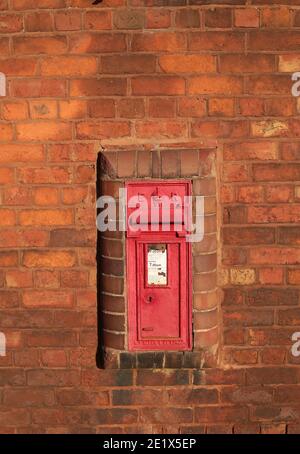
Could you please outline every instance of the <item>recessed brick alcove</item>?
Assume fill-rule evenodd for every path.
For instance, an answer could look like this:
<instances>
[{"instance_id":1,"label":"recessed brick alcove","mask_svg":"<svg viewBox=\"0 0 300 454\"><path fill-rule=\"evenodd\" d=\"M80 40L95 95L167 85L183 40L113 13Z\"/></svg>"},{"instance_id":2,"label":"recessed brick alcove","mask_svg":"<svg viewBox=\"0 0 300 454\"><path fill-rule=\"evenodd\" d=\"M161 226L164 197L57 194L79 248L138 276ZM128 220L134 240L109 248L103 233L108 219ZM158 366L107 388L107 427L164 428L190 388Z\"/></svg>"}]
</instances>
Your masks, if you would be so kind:
<instances>
[{"instance_id":1,"label":"recessed brick alcove","mask_svg":"<svg viewBox=\"0 0 300 454\"><path fill-rule=\"evenodd\" d=\"M103 195L118 197L119 189L124 186L127 180L142 179L180 179L191 180L193 196L205 196L205 232L204 239L200 242L192 244L192 278L193 346L192 351L178 352L128 352L128 343L126 275L126 254L125 233L119 231L113 232L109 231L98 234L98 297L99 319L99 345L97 357L98 367L111 368L189 368L214 367L218 362L219 332L219 308L221 293L217 285L217 246L218 242L217 227L216 178L216 148L201 148L197 145L188 148L178 145L178 149L173 146L152 147L147 145L128 148L109 148L99 154L98 163L98 196Z\"/></svg>"}]
</instances>

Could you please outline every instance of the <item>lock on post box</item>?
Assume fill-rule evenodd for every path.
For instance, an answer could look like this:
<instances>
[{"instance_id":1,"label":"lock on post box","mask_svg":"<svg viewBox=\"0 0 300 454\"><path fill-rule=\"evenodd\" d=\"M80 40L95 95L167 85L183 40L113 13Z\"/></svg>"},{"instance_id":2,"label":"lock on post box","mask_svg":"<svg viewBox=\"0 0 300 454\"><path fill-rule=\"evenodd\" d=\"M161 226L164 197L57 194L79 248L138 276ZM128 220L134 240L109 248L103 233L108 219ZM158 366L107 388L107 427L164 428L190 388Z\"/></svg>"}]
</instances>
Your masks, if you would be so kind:
<instances>
[{"instance_id":1,"label":"lock on post box","mask_svg":"<svg viewBox=\"0 0 300 454\"><path fill-rule=\"evenodd\" d=\"M127 224L126 242L127 260L128 329L128 350L191 350L191 326L192 320L191 297L191 248L190 243L186 241L186 232L184 224L187 201L191 193L191 182L182 181L176 182L130 182L126 183L127 195L127 208L126 212ZM138 222L132 223L132 219Z\"/></svg>"}]
</instances>

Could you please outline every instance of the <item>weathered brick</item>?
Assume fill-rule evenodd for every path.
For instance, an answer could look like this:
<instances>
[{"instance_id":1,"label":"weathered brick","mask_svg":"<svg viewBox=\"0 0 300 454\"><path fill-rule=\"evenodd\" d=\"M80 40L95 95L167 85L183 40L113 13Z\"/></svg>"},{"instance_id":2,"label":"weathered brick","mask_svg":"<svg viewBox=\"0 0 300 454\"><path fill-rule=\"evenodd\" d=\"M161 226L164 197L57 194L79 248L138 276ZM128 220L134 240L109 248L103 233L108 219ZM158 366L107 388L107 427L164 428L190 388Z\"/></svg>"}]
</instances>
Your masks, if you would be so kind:
<instances>
[{"instance_id":1,"label":"weathered brick","mask_svg":"<svg viewBox=\"0 0 300 454\"><path fill-rule=\"evenodd\" d=\"M52 15L48 12L40 11L42 12L36 12L30 13L25 16L25 27L26 31L35 32L43 32L52 31L53 29L53 20Z\"/></svg>"},{"instance_id":2,"label":"weathered brick","mask_svg":"<svg viewBox=\"0 0 300 454\"><path fill-rule=\"evenodd\" d=\"M212 8L205 11L205 26L209 28L230 28L232 25L232 10L228 8Z\"/></svg>"},{"instance_id":3,"label":"weathered brick","mask_svg":"<svg viewBox=\"0 0 300 454\"><path fill-rule=\"evenodd\" d=\"M111 29L112 23L112 16L111 11L87 11L85 14L85 19L84 24L86 29L91 30L107 30Z\"/></svg>"},{"instance_id":4,"label":"weathered brick","mask_svg":"<svg viewBox=\"0 0 300 454\"><path fill-rule=\"evenodd\" d=\"M67 267L74 266L76 259L74 251L35 251L25 251L23 255L23 265L29 268L52 267Z\"/></svg>"},{"instance_id":5,"label":"weathered brick","mask_svg":"<svg viewBox=\"0 0 300 454\"><path fill-rule=\"evenodd\" d=\"M122 52L126 50L126 44L125 35L121 33L116 33L112 34L108 33L77 33L77 34L70 36L70 52L75 54L90 53L101 53Z\"/></svg>"},{"instance_id":6,"label":"weathered brick","mask_svg":"<svg viewBox=\"0 0 300 454\"><path fill-rule=\"evenodd\" d=\"M44 76L82 76L89 75L97 73L98 63L96 57L84 56L66 56L62 57L49 57L44 59L41 64L41 74Z\"/></svg>"},{"instance_id":7,"label":"weathered brick","mask_svg":"<svg viewBox=\"0 0 300 454\"><path fill-rule=\"evenodd\" d=\"M47 37L41 36L38 37L35 36L31 37L21 37L23 38L15 37L13 41L14 50L17 55L23 55L46 54L61 54L67 52L67 45L66 38L62 36L51 36Z\"/></svg>"}]
</instances>

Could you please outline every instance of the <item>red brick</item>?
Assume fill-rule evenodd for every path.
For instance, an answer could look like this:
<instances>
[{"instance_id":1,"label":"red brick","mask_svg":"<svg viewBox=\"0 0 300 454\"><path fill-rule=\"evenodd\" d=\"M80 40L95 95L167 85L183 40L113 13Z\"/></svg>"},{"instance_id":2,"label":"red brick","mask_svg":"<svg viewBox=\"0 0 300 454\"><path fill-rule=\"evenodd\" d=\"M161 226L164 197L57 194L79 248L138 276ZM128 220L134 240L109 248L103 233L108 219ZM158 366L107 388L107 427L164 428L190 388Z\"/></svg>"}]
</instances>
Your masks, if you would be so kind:
<instances>
[{"instance_id":1,"label":"red brick","mask_svg":"<svg viewBox=\"0 0 300 454\"><path fill-rule=\"evenodd\" d=\"M273 348L264 349L261 353L261 359L263 363L268 364L283 364L285 360L286 352L287 351L283 348L277 348L273 347Z\"/></svg>"},{"instance_id":2,"label":"red brick","mask_svg":"<svg viewBox=\"0 0 300 454\"><path fill-rule=\"evenodd\" d=\"M55 24L56 29L60 31L71 31L80 30L81 28L81 11L71 10L69 11L56 11L54 16Z\"/></svg>"},{"instance_id":3,"label":"red brick","mask_svg":"<svg viewBox=\"0 0 300 454\"><path fill-rule=\"evenodd\" d=\"M237 192L237 201L241 203L250 203L252 204L259 203L263 202L264 194L264 188L261 186L255 186L251 185L253 186L239 186Z\"/></svg>"},{"instance_id":4,"label":"red brick","mask_svg":"<svg viewBox=\"0 0 300 454\"><path fill-rule=\"evenodd\" d=\"M36 141L53 140L68 140L72 138L72 134L71 125L68 123L49 121L39 121L41 122L25 123L19 123L17 126L17 136L19 140L27 141L38 140Z\"/></svg>"},{"instance_id":5,"label":"red brick","mask_svg":"<svg viewBox=\"0 0 300 454\"><path fill-rule=\"evenodd\" d=\"M159 64L163 72L170 73L208 73L216 71L216 60L214 56L209 55L189 54L185 55L179 54L173 54L169 55L163 55L159 57Z\"/></svg>"},{"instance_id":6,"label":"red brick","mask_svg":"<svg viewBox=\"0 0 300 454\"><path fill-rule=\"evenodd\" d=\"M73 296L71 292L65 291L43 290L25 290L23 293L23 302L24 306L29 307L71 307L73 304ZM40 344L37 345L40 346Z\"/></svg>"},{"instance_id":7,"label":"red brick","mask_svg":"<svg viewBox=\"0 0 300 454\"><path fill-rule=\"evenodd\" d=\"M36 225L42 226L57 225L68 225L72 224L73 220L73 212L70 210L52 210L31 210L21 211L19 217L20 224L25 226Z\"/></svg>"},{"instance_id":8,"label":"red brick","mask_svg":"<svg viewBox=\"0 0 300 454\"><path fill-rule=\"evenodd\" d=\"M118 105L118 109L120 117L125 118L143 118L145 115L145 104L143 99L133 98L124 98L119 101Z\"/></svg>"},{"instance_id":9,"label":"red brick","mask_svg":"<svg viewBox=\"0 0 300 454\"><path fill-rule=\"evenodd\" d=\"M137 34L133 35L132 44L132 51L139 51L148 52L163 51L167 52L184 51L186 48L186 36L182 33L178 33L158 32L154 34L150 33Z\"/></svg>"},{"instance_id":10,"label":"red brick","mask_svg":"<svg viewBox=\"0 0 300 454\"><path fill-rule=\"evenodd\" d=\"M27 10L36 9L36 2L33 0L13 0L12 5L14 10ZM67 5L65 5L65 0L44 0L42 6L41 4L41 8L51 9L52 8L63 8Z\"/></svg>"},{"instance_id":11,"label":"red brick","mask_svg":"<svg viewBox=\"0 0 300 454\"><path fill-rule=\"evenodd\" d=\"M79 204L85 201L85 200L87 196L87 188L78 186L80 187L69 188L65 188L63 191L62 196L63 203L67 204L68 205Z\"/></svg>"},{"instance_id":12,"label":"red brick","mask_svg":"<svg viewBox=\"0 0 300 454\"><path fill-rule=\"evenodd\" d=\"M151 98L149 101L149 116L157 118L169 117L174 117L175 115L175 101L174 99L166 98Z\"/></svg>"},{"instance_id":13,"label":"red brick","mask_svg":"<svg viewBox=\"0 0 300 454\"><path fill-rule=\"evenodd\" d=\"M266 51L270 50L277 51L275 50L286 51L295 51L299 50L300 36L299 32L289 31L282 31L276 30L272 31L268 30L269 31L258 31L252 32L249 36L249 51L253 50L258 51L264 50Z\"/></svg>"},{"instance_id":14,"label":"red brick","mask_svg":"<svg viewBox=\"0 0 300 454\"><path fill-rule=\"evenodd\" d=\"M46 246L48 243L48 233L44 231L31 229L24 229L26 230L19 229L16 231L10 230L6 230L2 229L0 240L0 247L33 247Z\"/></svg>"},{"instance_id":15,"label":"red brick","mask_svg":"<svg viewBox=\"0 0 300 454\"><path fill-rule=\"evenodd\" d=\"M239 102L240 114L244 116L263 116L265 111L264 106L264 100L259 98L255 98L251 97L252 98L240 98Z\"/></svg>"},{"instance_id":16,"label":"red brick","mask_svg":"<svg viewBox=\"0 0 300 454\"><path fill-rule=\"evenodd\" d=\"M300 171L300 167L296 164L269 164L268 166L263 164L258 164L253 167L254 173L254 179L257 181L294 181L299 179Z\"/></svg>"},{"instance_id":17,"label":"red brick","mask_svg":"<svg viewBox=\"0 0 300 454\"><path fill-rule=\"evenodd\" d=\"M259 66L259 73L270 73L275 70L275 63L274 56L272 55L250 54L246 55L240 54L225 54L220 56L220 65L221 73L225 72L242 74L247 73L256 73Z\"/></svg>"},{"instance_id":18,"label":"red brick","mask_svg":"<svg viewBox=\"0 0 300 454\"><path fill-rule=\"evenodd\" d=\"M260 141L262 142L245 142L229 144L224 144L224 159L227 160L274 160L278 159L277 144L274 142Z\"/></svg>"},{"instance_id":19,"label":"red brick","mask_svg":"<svg viewBox=\"0 0 300 454\"><path fill-rule=\"evenodd\" d=\"M14 50L15 54L20 55L48 54L61 54L67 52L67 45L66 38L62 36L51 36L47 37L43 36L38 36L30 37L29 36L20 38L18 37L13 38L13 42Z\"/></svg>"},{"instance_id":20,"label":"red brick","mask_svg":"<svg viewBox=\"0 0 300 454\"><path fill-rule=\"evenodd\" d=\"M298 292L293 289L283 289L276 287L272 288L262 287L260 288L254 289L248 292L247 299L247 304L257 306L269 306L284 305L294 306L298 304Z\"/></svg>"},{"instance_id":21,"label":"red brick","mask_svg":"<svg viewBox=\"0 0 300 454\"><path fill-rule=\"evenodd\" d=\"M278 205L273 207L265 206L249 207L248 214L248 218L249 222L263 223L267 223L274 222L280 223L284 222L289 223L299 222L299 206L286 204L287 205Z\"/></svg>"},{"instance_id":22,"label":"red brick","mask_svg":"<svg viewBox=\"0 0 300 454\"><path fill-rule=\"evenodd\" d=\"M2 412L1 411L0 418L0 423L1 425L12 426L17 425L21 426L25 426L29 424L30 419L28 411L21 409L17 410L13 410Z\"/></svg>"},{"instance_id":23,"label":"red brick","mask_svg":"<svg viewBox=\"0 0 300 454\"><path fill-rule=\"evenodd\" d=\"M10 51L9 50L9 39L7 38L0 38L0 50L2 55L4 56L9 55Z\"/></svg>"},{"instance_id":24,"label":"red brick","mask_svg":"<svg viewBox=\"0 0 300 454\"><path fill-rule=\"evenodd\" d=\"M0 293L0 308L3 309L8 309L15 308L19 306L19 296L17 291L7 290L1 290ZM1 260L1 255L0 258Z\"/></svg>"},{"instance_id":25,"label":"red brick","mask_svg":"<svg viewBox=\"0 0 300 454\"><path fill-rule=\"evenodd\" d=\"M233 98L211 98L213 99L209 99L209 115L214 116L234 116L235 107L235 103Z\"/></svg>"},{"instance_id":26,"label":"red brick","mask_svg":"<svg viewBox=\"0 0 300 454\"><path fill-rule=\"evenodd\" d=\"M118 9L114 12L113 19L114 27L118 29L131 29L129 30L143 29L144 25L144 10L135 9L137 10L131 9L130 10L124 9Z\"/></svg>"},{"instance_id":27,"label":"red brick","mask_svg":"<svg viewBox=\"0 0 300 454\"><path fill-rule=\"evenodd\" d=\"M238 182L247 181L248 179L248 172L247 168L248 167L243 164L237 164L233 163L235 164L225 164L223 168L223 175L224 181L229 182Z\"/></svg>"},{"instance_id":28,"label":"red brick","mask_svg":"<svg viewBox=\"0 0 300 454\"><path fill-rule=\"evenodd\" d=\"M190 78L188 92L190 94L224 94L225 91L227 95L242 94L243 92L243 81L240 77L230 76L222 76L218 75L208 76L199 76Z\"/></svg>"},{"instance_id":29,"label":"red brick","mask_svg":"<svg viewBox=\"0 0 300 454\"><path fill-rule=\"evenodd\" d=\"M234 12L234 23L236 27L259 27L259 10L258 10L254 8L250 9L236 9Z\"/></svg>"},{"instance_id":30,"label":"red brick","mask_svg":"<svg viewBox=\"0 0 300 454\"><path fill-rule=\"evenodd\" d=\"M4 120L24 120L28 119L28 107L26 102L5 102L7 103L3 103L2 108L2 115L1 115Z\"/></svg>"},{"instance_id":31,"label":"red brick","mask_svg":"<svg viewBox=\"0 0 300 454\"><path fill-rule=\"evenodd\" d=\"M70 53L80 54L89 53L102 53L121 52L126 51L126 44L125 35L120 33L109 34L109 33L79 33L70 36Z\"/></svg>"},{"instance_id":32,"label":"red brick","mask_svg":"<svg viewBox=\"0 0 300 454\"><path fill-rule=\"evenodd\" d=\"M30 104L30 115L32 119L56 119L58 115L57 110L57 102L53 100L51 101L46 100L41 102L37 100L38 101L31 101Z\"/></svg>"},{"instance_id":33,"label":"red brick","mask_svg":"<svg viewBox=\"0 0 300 454\"><path fill-rule=\"evenodd\" d=\"M282 268L263 268L259 270L259 279L262 284L273 285L279 284L283 284L284 273Z\"/></svg>"},{"instance_id":34,"label":"red brick","mask_svg":"<svg viewBox=\"0 0 300 454\"><path fill-rule=\"evenodd\" d=\"M206 114L206 100L200 97L200 96L197 96L193 97L184 97L178 99L178 115L181 117L204 117Z\"/></svg>"},{"instance_id":35,"label":"red brick","mask_svg":"<svg viewBox=\"0 0 300 454\"><path fill-rule=\"evenodd\" d=\"M265 105L265 111L268 116L282 116L286 117L291 116L294 114L295 109L294 100L289 98L280 98L280 100L278 99L267 99Z\"/></svg>"},{"instance_id":36,"label":"red brick","mask_svg":"<svg viewBox=\"0 0 300 454\"><path fill-rule=\"evenodd\" d=\"M219 406L217 407L201 407L195 408L195 421L203 423L224 423L228 421L237 422L241 423L242 422L247 422L248 418L248 409L245 407L237 407Z\"/></svg>"},{"instance_id":37,"label":"red brick","mask_svg":"<svg viewBox=\"0 0 300 454\"><path fill-rule=\"evenodd\" d=\"M4 123L0 124L0 141L9 141L13 140L13 127L11 124L7 124Z\"/></svg>"},{"instance_id":38,"label":"red brick","mask_svg":"<svg viewBox=\"0 0 300 454\"><path fill-rule=\"evenodd\" d=\"M200 120L202 121L197 121L192 124L192 137L202 137L211 138L215 142L209 142L216 146L216 138L220 137L224 138L233 137L237 138L244 137L248 134L248 123L245 121L224 121L208 120L210 121Z\"/></svg>"},{"instance_id":39,"label":"red brick","mask_svg":"<svg viewBox=\"0 0 300 454\"><path fill-rule=\"evenodd\" d=\"M66 101L60 101L59 104L59 109L60 117L63 119L81 119L86 118L87 112L87 105L86 101L82 100L70 100Z\"/></svg>"},{"instance_id":40,"label":"red brick","mask_svg":"<svg viewBox=\"0 0 300 454\"><path fill-rule=\"evenodd\" d=\"M60 273L57 271L43 270L39 270L41 271L35 271L34 274L34 283L36 288L40 288L44 289L49 288L59 288L60 284Z\"/></svg>"},{"instance_id":41,"label":"red brick","mask_svg":"<svg viewBox=\"0 0 300 454\"><path fill-rule=\"evenodd\" d=\"M61 370L53 369L33 369L28 371L28 386L54 386L67 387L78 386L80 382L80 373L78 370L66 369Z\"/></svg>"},{"instance_id":42,"label":"red brick","mask_svg":"<svg viewBox=\"0 0 300 454\"><path fill-rule=\"evenodd\" d=\"M26 31L33 32L43 32L52 31L53 29L53 19L51 13L47 12L33 12L35 13L30 13L25 16L25 27Z\"/></svg>"},{"instance_id":43,"label":"red brick","mask_svg":"<svg viewBox=\"0 0 300 454\"><path fill-rule=\"evenodd\" d=\"M75 169L74 182L79 184L84 183L89 183L95 180L95 167L92 165L81 165Z\"/></svg>"},{"instance_id":44,"label":"red brick","mask_svg":"<svg viewBox=\"0 0 300 454\"><path fill-rule=\"evenodd\" d=\"M291 16L292 10L288 7L281 6L283 7L275 8L263 8L262 11L262 26L265 27L270 28L289 27L291 23Z\"/></svg>"},{"instance_id":45,"label":"red brick","mask_svg":"<svg viewBox=\"0 0 300 454\"><path fill-rule=\"evenodd\" d=\"M96 57L86 56L66 56L62 57L61 56L57 57L50 57L42 60L41 67L41 76L83 76L88 75L97 74L98 66L98 62Z\"/></svg>"},{"instance_id":46,"label":"red brick","mask_svg":"<svg viewBox=\"0 0 300 454\"><path fill-rule=\"evenodd\" d=\"M66 86L65 81L61 80L49 79L31 79L27 80L23 79L16 79L12 81L11 88L13 96L18 97L28 97L32 98L45 97L55 97L59 96L64 97L66 93Z\"/></svg>"},{"instance_id":47,"label":"red brick","mask_svg":"<svg viewBox=\"0 0 300 454\"><path fill-rule=\"evenodd\" d=\"M239 365L249 365L256 364L258 361L258 356L257 351L248 349L244 349L240 350L234 350L232 353L232 358L233 362Z\"/></svg>"},{"instance_id":48,"label":"red brick","mask_svg":"<svg viewBox=\"0 0 300 454\"><path fill-rule=\"evenodd\" d=\"M149 138L153 137L160 138L173 138L180 137L184 136L186 131L186 127L184 123L178 121L174 121L168 120L170 121L159 121L161 122L154 121L140 122L136 124L136 131L137 137Z\"/></svg>"},{"instance_id":49,"label":"red brick","mask_svg":"<svg viewBox=\"0 0 300 454\"><path fill-rule=\"evenodd\" d=\"M31 189L27 187L22 186L18 185L20 186L12 186L4 190L3 200L6 206L7 205L23 205L28 206L32 204L32 202Z\"/></svg>"},{"instance_id":50,"label":"red brick","mask_svg":"<svg viewBox=\"0 0 300 454\"><path fill-rule=\"evenodd\" d=\"M77 230L73 228L60 228L58 229L51 230L50 237L50 245L56 247L68 246L69 247L82 247L93 246L95 243L95 233L93 230L79 229ZM94 265L94 261L91 261L91 264ZM88 250L85 252L88 254Z\"/></svg>"},{"instance_id":51,"label":"red brick","mask_svg":"<svg viewBox=\"0 0 300 454\"><path fill-rule=\"evenodd\" d=\"M156 59L154 55L147 55L132 54L128 55L121 55L103 56L101 59L101 65L103 73L114 74L123 74L150 73L154 73L156 69Z\"/></svg>"},{"instance_id":52,"label":"red brick","mask_svg":"<svg viewBox=\"0 0 300 454\"><path fill-rule=\"evenodd\" d=\"M75 331L69 331L63 330L57 331L53 330L39 330L29 331L26 336L26 341L29 347L33 346L34 347L69 347L76 346L77 342L77 337ZM55 292L47 291L43 294L42 292L38 292L42 298L46 301L48 300L48 304L51 306L52 296L47 297ZM58 295L56 300L54 296L55 304L53 305L57 305L60 297ZM24 301L26 297L26 293L24 294Z\"/></svg>"},{"instance_id":53,"label":"red brick","mask_svg":"<svg viewBox=\"0 0 300 454\"><path fill-rule=\"evenodd\" d=\"M291 82L289 76L281 75L264 75L257 76L249 76L248 89L249 94L259 95L264 94L289 94L291 89Z\"/></svg>"},{"instance_id":54,"label":"red brick","mask_svg":"<svg viewBox=\"0 0 300 454\"><path fill-rule=\"evenodd\" d=\"M106 95L104 96L113 95L126 95L126 79L122 78L102 78L100 79L80 79L71 81L70 88L71 96L81 97L84 96L97 96Z\"/></svg>"},{"instance_id":55,"label":"red brick","mask_svg":"<svg viewBox=\"0 0 300 454\"><path fill-rule=\"evenodd\" d=\"M300 281L300 270L298 269L290 269L292 270L288 270L288 274L287 279L289 284L294 285L299 285Z\"/></svg>"},{"instance_id":56,"label":"red brick","mask_svg":"<svg viewBox=\"0 0 300 454\"><path fill-rule=\"evenodd\" d=\"M46 188L43 187L35 189L34 194L34 200L35 204L42 206L54 205L58 205L59 201L59 194L57 189L55 188Z\"/></svg>"},{"instance_id":57,"label":"red brick","mask_svg":"<svg viewBox=\"0 0 300 454\"><path fill-rule=\"evenodd\" d=\"M169 10L167 10L160 8L156 8L158 9L150 9L146 10L146 28L153 29L161 29L170 27L171 21L171 15Z\"/></svg>"},{"instance_id":58,"label":"red brick","mask_svg":"<svg viewBox=\"0 0 300 454\"><path fill-rule=\"evenodd\" d=\"M9 209L1 208L0 211L0 226L11 226L15 225L16 217L16 213L13 211Z\"/></svg>"},{"instance_id":59,"label":"red brick","mask_svg":"<svg viewBox=\"0 0 300 454\"><path fill-rule=\"evenodd\" d=\"M67 168L61 167L43 167L45 168L40 167L30 168L25 167L20 169L19 178L20 182L28 184L44 184L59 183L61 184L70 182L70 174Z\"/></svg>"},{"instance_id":60,"label":"red brick","mask_svg":"<svg viewBox=\"0 0 300 454\"><path fill-rule=\"evenodd\" d=\"M79 123L76 127L76 132L77 138L82 139L108 139L120 137L125 137L130 135L130 126L128 122L124 121L102 121L98 123L96 122L83 122Z\"/></svg>"},{"instance_id":61,"label":"red brick","mask_svg":"<svg viewBox=\"0 0 300 454\"><path fill-rule=\"evenodd\" d=\"M181 407L174 408L170 407L166 408L159 408L153 407L155 408L141 408L141 419L142 423L146 423L159 424L164 423L166 420L170 423L191 423L193 419L192 412L190 408L179 408Z\"/></svg>"},{"instance_id":62,"label":"red brick","mask_svg":"<svg viewBox=\"0 0 300 454\"><path fill-rule=\"evenodd\" d=\"M33 282L32 275L30 271L25 271L13 270L11 271L7 271L6 274L6 283L7 287L14 288L24 288L31 287L33 286Z\"/></svg>"},{"instance_id":63,"label":"red brick","mask_svg":"<svg viewBox=\"0 0 300 454\"><path fill-rule=\"evenodd\" d=\"M206 32L195 32L191 33L190 38L189 50L194 51L224 51L225 48L227 52L232 52L243 51L244 47L244 38L243 34L233 32L211 31Z\"/></svg>"},{"instance_id":64,"label":"red brick","mask_svg":"<svg viewBox=\"0 0 300 454\"><path fill-rule=\"evenodd\" d=\"M75 265L76 261L76 257L74 252L70 251L41 251L43 250L35 251L25 251L23 255L23 266L30 268L36 268L47 267L52 268L71 267Z\"/></svg>"},{"instance_id":65,"label":"red brick","mask_svg":"<svg viewBox=\"0 0 300 454\"><path fill-rule=\"evenodd\" d=\"M111 29L112 25L112 21L111 12L109 11L87 11L85 14L85 18L84 27L89 30L107 30Z\"/></svg>"},{"instance_id":66,"label":"red brick","mask_svg":"<svg viewBox=\"0 0 300 454\"><path fill-rule=\"evenodd\" d=\"M0 17L0 32L1 34L8 33L14 33L23 31L23 20L22 15L12 14L1 14Z\"/></svg>"},{"instance_id":67,"label":"red brick","mask_svg":"<svg viewBox=\"0 0 300 454\"><path fill-rule=\"evenodd\" d=\"M88 274L84 271L77 271L73 270L69 271L70 270L66 271L63 271L61 275L61 283L62 287L71 288L79 287L83 287L87 286L88 282Z\"/></svg>"},{"instance_id":68,"label":"red brick","mask_svg":"<svg viewBox=\"0 0 300 454\"><path fill-rule=\"evenodd\" d=\"M132 79L132 91L133 95L181 95L185 93L185 82L183 78L178 77L174 76L152 77L141 76Z\"/></svg>"},{"instance_id":69,"label":"red brick","mask_svg":"<svg viewBox=\"0 0 300 454\"><path fill-rule=\"evenodd\" d=\"M296 249L288 248L270 247L266 248L263 247L259 248L252 248L250 251L250 263L256 264L267 265L271 263L275 265L288 264L295 265L300 263L300 251Z\"/></svg>"},{"instance_id":70,"label":"red brick","mask_svg":"<svg viewBox=\"0 0 300 454\"><path fill-rule=\"evenodd\" d=\"M199 10L187 9L182 9L176 12L175 21L176 26L180 28L199 28L200 26L200 12Z\"/></svg>"},{"instance_id":71,"label":"red brick","mask_svg":"<svg viewBox=\"0 0 300 454\"><path fill-rule=\"evenodd\" d=\"M37 71L37 63L38 65L37 59L33 58L8 58L0 61L0 71L6 74L6 76L34 76Z\"/></svg>"},{"instance_id":72,"label":"red brick","mask_svg":"<svg viewBox=\"0 0 300 454\"><path fill-rule=\"evenodd\" d=\"M0 162L33 162L38 162L42 161L45 157L44 151L44 147L41 145L28 145L24 144L20 145L14 144L6 144L1 146Z\"/></svg>"},{"instance_id":73,"label":"red brick","mask_svg":"<svg viewBox=\"0 0 300 454\"><path fill-rule=\"evenodd\" d=\"M205 10L205 26L209 28L231 28L232 24L232 10L228 8L210 8L212 9Z\"/></svg>"},{"instance_id":74,"label":"red brick","mask_svg":"<svg viewBox=\"0 0 300 454\"><path fill-rule=\"evenodd\" d=\"M247 381L248 384L292 384L297 382L297 370L293 368L283 367L285 368L279 368L275 369L271 367L267 367L263 368L252 368L246 371Z\"/></svg>"},{"instance_id":75,"label":"red brick","mask_svg":"<svg viewBox=\"0 0 300 454\"><path fill-rule=\"evenodd\" d=\"M27 407L46 406L50 406L55 403L55 399L54 392L49 390L37 388L30 388L32 389L24 388L19 389L6 389L4 396L4 401L5 405L15 407Z\"/></svg>"},{"instance_id":76,"label":"red brick","mask_svg":"<svg viewBox=\"0 0 300 454\"><path fill-rule=\"evenodd\" d=\"M92 100L88 102L88 106L89 116L93 118L111 118L115 117L115 101L112 99L107 99L109 98L105 99L102 99L101 102L100 102L96 100Z\"/></svg>"},{"instance_id":77,"label":"red brick","mask_svg":"<svg viewBox=\"0 0 300 454\"><path fill-rule=\"evenodd\" d=\"M281 203L288 202L293 200L293 190L291 186L281 185L273 185L275 186L268 185L266 189L266 201L272 203L277 203L275 202Z\"/></svg>"}]
</instances>

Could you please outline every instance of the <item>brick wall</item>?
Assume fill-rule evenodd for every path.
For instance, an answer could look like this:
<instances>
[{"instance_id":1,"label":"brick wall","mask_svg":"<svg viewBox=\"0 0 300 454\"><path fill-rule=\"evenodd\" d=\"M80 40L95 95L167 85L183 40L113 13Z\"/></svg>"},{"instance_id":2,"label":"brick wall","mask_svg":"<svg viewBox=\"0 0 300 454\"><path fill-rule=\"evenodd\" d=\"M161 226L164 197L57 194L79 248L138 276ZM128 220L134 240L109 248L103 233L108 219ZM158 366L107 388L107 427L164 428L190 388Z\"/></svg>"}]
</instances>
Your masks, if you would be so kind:
<instances>
[{"instance_id":1,"label":"brick wall","mask_svg":"<svg viewBox=\"0 0 300 454\"><path fill-rule=\"evenodd\" d=\"M90 0L0 0L0 71L7 75L7 96L0 99L0 248L0 330L6 334L8 343L7 357L0 357L0 431L4 433L104 432L261 433L300 432L300 377L299 360L290 354L292 333L300 330L299 290L300 278L299 224L300 176L299 102L291 94L291 73L300 70L300 0L216 0L215 5L205 0L105 0L95 7ZM158 144L175 148L216 147L216 166L219 230L218 234L219 284L224 289L221 354L218 364L195 369L147 369L101 370L96 367L97 332L96 251L95 207L97 154L107 150L129 150L131 146L155 150ZM118 151L118 171L128 172L128 161Z\"/></svg>"}]
</instances>

